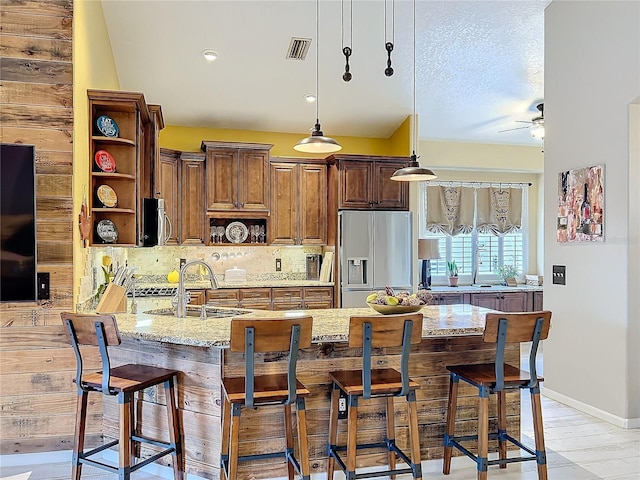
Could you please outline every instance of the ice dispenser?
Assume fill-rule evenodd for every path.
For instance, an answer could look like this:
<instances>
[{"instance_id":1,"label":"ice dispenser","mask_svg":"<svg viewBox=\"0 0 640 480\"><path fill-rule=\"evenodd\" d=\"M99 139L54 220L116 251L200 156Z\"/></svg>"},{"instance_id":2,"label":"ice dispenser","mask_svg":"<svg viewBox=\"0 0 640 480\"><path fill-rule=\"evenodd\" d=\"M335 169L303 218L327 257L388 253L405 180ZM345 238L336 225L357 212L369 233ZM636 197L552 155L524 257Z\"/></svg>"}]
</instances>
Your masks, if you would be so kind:
<instances>
[{"instance_id":1,"label":"ice dispenser","mask_svg":"<svg viewBox=\"0 0 640 480\"><path fill-rule=\"evenodd\" d=\"M367 267L368 257L354 257L347 259L348 272L347 273L347 285L365 285L368 283L367 274Z\"/></svg>"}]
</instances>

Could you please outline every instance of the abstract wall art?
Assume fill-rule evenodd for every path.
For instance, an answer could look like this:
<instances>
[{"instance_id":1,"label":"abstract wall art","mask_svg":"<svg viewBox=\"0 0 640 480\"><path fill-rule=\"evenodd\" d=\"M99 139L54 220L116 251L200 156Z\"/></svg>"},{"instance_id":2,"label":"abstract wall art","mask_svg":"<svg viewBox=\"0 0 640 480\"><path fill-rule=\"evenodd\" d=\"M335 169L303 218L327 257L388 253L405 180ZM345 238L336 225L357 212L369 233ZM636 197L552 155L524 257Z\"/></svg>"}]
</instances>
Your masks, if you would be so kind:
<instances>
[{"instance_id":1,"label":"abstract wall art","mask_svg":"<svg viewBox=\"0 0 640 480\"><path fill-rule=\"evenodd\" d=\"M558 199L557 242L604 242L603 222L604 218L604 165L599 165L560 172L558 180Z\"/></svg>"}]
</instances>

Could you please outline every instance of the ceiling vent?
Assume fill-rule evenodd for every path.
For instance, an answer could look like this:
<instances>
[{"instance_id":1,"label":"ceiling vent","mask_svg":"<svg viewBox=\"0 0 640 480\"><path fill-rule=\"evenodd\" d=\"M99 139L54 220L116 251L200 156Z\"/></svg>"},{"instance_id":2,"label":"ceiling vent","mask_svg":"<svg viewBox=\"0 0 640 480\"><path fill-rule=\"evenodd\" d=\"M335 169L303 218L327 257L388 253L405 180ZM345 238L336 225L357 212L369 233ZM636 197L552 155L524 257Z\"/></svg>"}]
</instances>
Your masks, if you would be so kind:
<instances>
[{"instance_id":1,"label":"ceiling vent","mask_svg":"<svg viewBox=\"0 0 640 480\"><path fill-rule=\"evenodd\" d=\"M305 60L307 54L311 43L311 38L302 38L292 37L289 47L287 52L286 59Z\"/></svg>"}]
</instances>

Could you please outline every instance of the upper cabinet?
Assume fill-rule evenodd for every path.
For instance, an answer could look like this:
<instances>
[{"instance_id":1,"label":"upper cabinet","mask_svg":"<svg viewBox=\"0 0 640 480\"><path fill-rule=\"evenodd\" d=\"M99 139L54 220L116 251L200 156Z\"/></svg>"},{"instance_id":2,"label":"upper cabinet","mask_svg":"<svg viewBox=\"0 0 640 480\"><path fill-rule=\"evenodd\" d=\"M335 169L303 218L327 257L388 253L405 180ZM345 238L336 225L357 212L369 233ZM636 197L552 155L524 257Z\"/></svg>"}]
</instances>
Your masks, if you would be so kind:
<instances>
[{"instance_id":1,"label":"upper cabinet","mask_svg":"<svg viewBox=\"0 0 640 480\"><path fill-rule=\"evenodd\" d=\"M271 163L271 217L269 221L269 237L271 245L326 245L327 241L327 169L325 161L307 161L278 159Z\"/></svg>"},{"instance_id":2,"label":"upper cabinet","mask_svg":"<svg viewBox=\"0 0 640 480\"><path fill-rule=\"evenodd\" d=\"M266 215L269 211L269 152L273 145L269 144L204 141L201 147L206 153L206 210L211 211L216 211L240 213L245 212Z\"/></svg>"},{"instance_id":3,"label":"upper cabinet","mask_svg":"<svg viewBox=\"0 0 640 480\"><path fill-rule=\"evenodd\" d=\"M182 152L180 163L180 215L179 242L183 245L205 245L207 240L205 228L205 210L204 206L205 194L205 155L201 153Z\"/></svg>"},{"instance_id":4,"label":"upper cabinet","mask_svg":"<svg viewBox=\"0 0 640 480\"><path fill-rule=\"evenodd\" d=\"M148 107L142 94L138 93L111 91L88 90L89 112L89 150L91 161L88 201L92 225L90 244L137 245L139 241L138 227L141 198L138 183L145 159L152 154L151 144L145 144L145 132L151 120Z\"/></svg>"},{"instance_id":5,"label":"upper cabinet","mask_svg":"<svg viewBox=\"0 0 640 480\"><path fill-rule=\"evenodd\" d=\"M155 170L155 196L164 200L165 211L170 223L170 229L165 245L177 245L178 241L179 225L178 220L179 204L180 156L181 152L162 148L159 153L157 166Z\"/></svg>"},{"instance_id":6,"label":"upper cabinet","mask_svg":"<svg viewBox=\"0 0 640 480\"><path fill-rule=\"evenodd\" d=\"M397 210L408 210L409 203L408 198L409 191L406 182L397 182L390 179L392 175L396 170L409 164L409 159L405 157L389 157L354 155L333 155L327 158L330 170L329 174L332 189L335 188L336 201L337 209L356 209L363 210L374 209Z\"/></svg>"}]
</instances>

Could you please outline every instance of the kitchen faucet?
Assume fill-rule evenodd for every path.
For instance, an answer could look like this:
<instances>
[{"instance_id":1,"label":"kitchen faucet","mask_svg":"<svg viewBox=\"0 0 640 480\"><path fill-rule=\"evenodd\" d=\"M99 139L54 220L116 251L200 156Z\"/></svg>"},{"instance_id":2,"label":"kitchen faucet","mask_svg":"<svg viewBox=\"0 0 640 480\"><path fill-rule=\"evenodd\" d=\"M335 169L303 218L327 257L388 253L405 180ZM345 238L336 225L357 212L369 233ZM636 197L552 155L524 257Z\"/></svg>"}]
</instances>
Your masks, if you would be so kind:
<instances>
[{"instance_id":1,"label":"kitchen faucet","mask_svg":"<svg viewBox=\"0 0 640 480\"><path fill-rule=\"evenodd\" d=\"M213 271L209 264L208 264L202 260L197 259L186 263L181 268L179 274L179 278L176 309L175 313L177 318L186 318L187 303L185 299L185 280L184 280L186 269L191 266L196 264L204 266L208 270L212 289L218 289L219 287L217 280Z\"/></svg>"}]
</instances>

